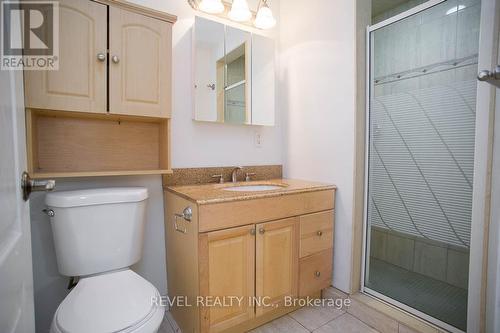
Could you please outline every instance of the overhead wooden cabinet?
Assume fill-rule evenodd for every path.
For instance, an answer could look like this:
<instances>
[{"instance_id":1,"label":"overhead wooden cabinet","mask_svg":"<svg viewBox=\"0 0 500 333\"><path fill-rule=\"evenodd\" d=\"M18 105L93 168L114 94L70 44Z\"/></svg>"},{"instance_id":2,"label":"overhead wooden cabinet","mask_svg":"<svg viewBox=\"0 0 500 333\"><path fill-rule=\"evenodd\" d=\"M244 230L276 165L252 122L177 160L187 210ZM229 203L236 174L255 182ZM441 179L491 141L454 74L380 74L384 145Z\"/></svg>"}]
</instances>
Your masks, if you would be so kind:
<instances>
[{"instance_id":1,"label":"overhead wooden cabinet","mask_svg":"<svg viewBox=\"0 0 500 333\"><path fill-rule=\"evenodd\" d=\"M109 24L110 34L110 79L109 83L110 101L110 113L162 117L170 117L171 85L171 62L170 58L171 40L171 24L152 18L117 8L111 7Z\"/></svg>"},{"instance_id":2,"label":"overhead wooden cabinet","mask_svg":"<svg viewBox=\"0 0 500 333\"><path fill-rule=\"evenodd\" d=\"M93 112L166 118L170 117L171 91L171 35L172 23L149 15L130 10L130 5L123 7L110 6L89 0L61 0L60 5L60 42L59 71L25 71L26 108L66 111ZM116 4L128 3L122 0Z\"/></svg>"},{"instance_id":3,"label":"overhead wooden cabinet","mask_svg":"<svg viewBox=\"0 0 500 333\"><path fill-rule=\"evenodd\" d=\"M47 71L25 70L25 96L28 162L28 170L33 178L151 174L171 173L170 150L171 79L171 31L175 16L140 6L124 0L59 0L59 70Z\"/></svg>"},{"instance_id":4,"label":"overhead wooden cabinet","mask_svg":"<svg viewBox=\"0 0 500 333\"><path fill-rule=\"evenodd\" d=\"M59 31L59 70L48 71L36 70L25 70L25 107L30 108L103 113L107 112L106 99L107 82L106 77L107 67L106 63L107 45L107 6L92 1L72 0L65 0L60 2L59 7L60 26Z\"/></svg>"}]
</instances>

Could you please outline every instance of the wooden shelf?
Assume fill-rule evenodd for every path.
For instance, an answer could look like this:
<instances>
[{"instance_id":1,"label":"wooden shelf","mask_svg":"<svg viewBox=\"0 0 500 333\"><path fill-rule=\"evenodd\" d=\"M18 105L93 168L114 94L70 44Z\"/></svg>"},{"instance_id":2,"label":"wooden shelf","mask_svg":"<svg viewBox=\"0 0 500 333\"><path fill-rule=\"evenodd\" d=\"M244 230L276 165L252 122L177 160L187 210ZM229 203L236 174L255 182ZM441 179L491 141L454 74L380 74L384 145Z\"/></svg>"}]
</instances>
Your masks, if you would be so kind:
<instances>
[{"instance_id":1,"label":"wooden shelf","mask_svg":"<svg viewBox=\"0 0 500 333\"><path fill-rule=\"evenodd\" d=\"M171 173L170 160L170 119L106 114L27 109L26 116L28 164L29 171L33 178L87 177L97 176L164 174Z\"/></svg>"}]
</instances>

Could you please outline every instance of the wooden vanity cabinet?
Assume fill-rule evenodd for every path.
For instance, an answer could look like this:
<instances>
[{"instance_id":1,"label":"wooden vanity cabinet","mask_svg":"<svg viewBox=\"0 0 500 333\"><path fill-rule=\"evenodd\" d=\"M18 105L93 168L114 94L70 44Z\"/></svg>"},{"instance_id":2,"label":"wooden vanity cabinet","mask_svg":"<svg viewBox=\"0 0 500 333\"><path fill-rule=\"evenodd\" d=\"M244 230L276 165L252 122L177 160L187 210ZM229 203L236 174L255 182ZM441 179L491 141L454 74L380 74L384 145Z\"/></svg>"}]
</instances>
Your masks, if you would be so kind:
<instances>
[{"instance_id":1,"label":"wooden vanity cabinet","mask_svg":"<svg viewBox=\"0 0 500 333\"><path fill-rule=\"evenodd\" d=\"M283 303L285 297L320 297L322 290L330 285L332 277L334 214L334 190L328 190L280 196L276 197L200 205L166 189L165 194L165 231L166 235L168 288L170 298L195 295L215 297L233 296L245 298L243 304L234 304L222 306L206 306L190 301L191 307L173 305L170 310L174 318L183 332L217 333L222 332L241 332L249 330L296 309L297 307L285 307ZM265 214L253 214L253 224L240 214L232 220L231 215L235 213L234 207L261 205L263 200L275 201L274 210L269 212L272 218L267 222ZM207 218L206 209L222 212L227 209L227 216L218 223L211 218L208 224L203 219ZM192 209L191 221L178 217L188 206ZM311 196L321 200L314 203L310 201ZM258 303L265 297L265 304ZM291 201L298 204L290 206ZM245 225L235 226L239 222ZM250 305L248 299L254 299Z\"/></svg>"},{"instance_id":2,"label":"wooden vanity cabinet","mask_svg":"<svg viewBox=\"0 0 500 333\"><path fill-rule=\"evenodd\" d=\"M256 292L255 294L257 298L269 297L268 303L274 306L281 306L286 296L296 297L298 294L298 266L299 244L299 217L295 217L286 219L259 224L257 224L256 251L256 267L255 271L256 281ZM256 314L260 315L273 310L272 306L256 306Z\"/></svg>"},{"instance_id":3,"label":"wooden vanity cabinet","mask_svg":"<svg viewBox=\"0 0 500 333\"><path fill-rule=\"evenodd\" d=\"M25 108L126 115L165 118L170 117L171 91L171 29L176 16L170 16L166 19L153 17L152 11L130 4L126 1L113 1L113 5L107 6L107 1L73 0L60 0L59 54L59 70L49 71L25 71Z\"/></svg>"},{"instance_id":4,"label":"wooden vanity cabinet","mask_svg":"<svg viewBox=\"0 0 500 333\"><path fill-rule=\"evenodd\" d=\"M255 226L238 227L224 230L205 233L199 235L199 258L200 280L200 296L233 296L242 297L246 300L241 305L238 301L226 307L201 307L201 332L219 332L254 318L254 307L248 304L247 300L255 295Z\"/></svg>"}]
</instances>

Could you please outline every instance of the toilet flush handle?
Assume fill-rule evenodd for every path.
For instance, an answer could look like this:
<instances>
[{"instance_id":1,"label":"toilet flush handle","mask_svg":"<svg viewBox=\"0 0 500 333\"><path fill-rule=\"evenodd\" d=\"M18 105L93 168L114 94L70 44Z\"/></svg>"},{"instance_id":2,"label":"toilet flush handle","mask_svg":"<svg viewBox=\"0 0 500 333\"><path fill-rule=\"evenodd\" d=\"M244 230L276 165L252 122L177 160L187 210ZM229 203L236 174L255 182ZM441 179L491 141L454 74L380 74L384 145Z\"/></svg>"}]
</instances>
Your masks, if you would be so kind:
<instances>
[{"instance_id":1,"label":"toilet flush handle","mask_svg":"<svg viewBox=\"0 0 500 333\"><path fill-rule=\"evenodd\" d=\"M55 212L52 209L46 208L41 211L43 212L50 217L54 217L55 216Z\"/></svg>"}]
</instances>

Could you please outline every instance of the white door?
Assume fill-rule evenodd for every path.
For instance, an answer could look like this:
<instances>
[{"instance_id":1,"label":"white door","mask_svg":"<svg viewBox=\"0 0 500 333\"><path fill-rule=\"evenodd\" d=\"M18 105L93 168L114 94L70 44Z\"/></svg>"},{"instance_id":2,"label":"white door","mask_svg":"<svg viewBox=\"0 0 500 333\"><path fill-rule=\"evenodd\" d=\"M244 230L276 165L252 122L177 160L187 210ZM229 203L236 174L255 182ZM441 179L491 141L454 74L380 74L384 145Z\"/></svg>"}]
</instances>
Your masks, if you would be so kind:
<instances>
[{"instance_id":1,"label":"white door","mask_svg":"<svg viewBox=\"0 0 500 333\"><path fill-rule=\"evenodd\" d=\"M29 204L23 200L20 185L21 175L26 167L24 111L23 92L23 82L22 71L10 71L0 70L0 332L11 333L29 333L34 332L34 315L32 265Z\"/></svg>"},{"instance_id":2,"label":"white door","mask_svg":"<svg viewBox=\"0 0 500 333\"><path fill-rule=\"evenodd\" d=\"M489 74L493 77L481 79L477 88L476 142L474 176L474 186L472 216L471 250L469 273L468 316L467 332L475 332L498 333L500 328L500 261L500 207L498 203L500 199L500 73L497 67L500 63L500 0L482 0L478 65L480 72L477 77ZM487 266L484 265L483 257L487 259Z\"/></svg>"}]
</instances>

